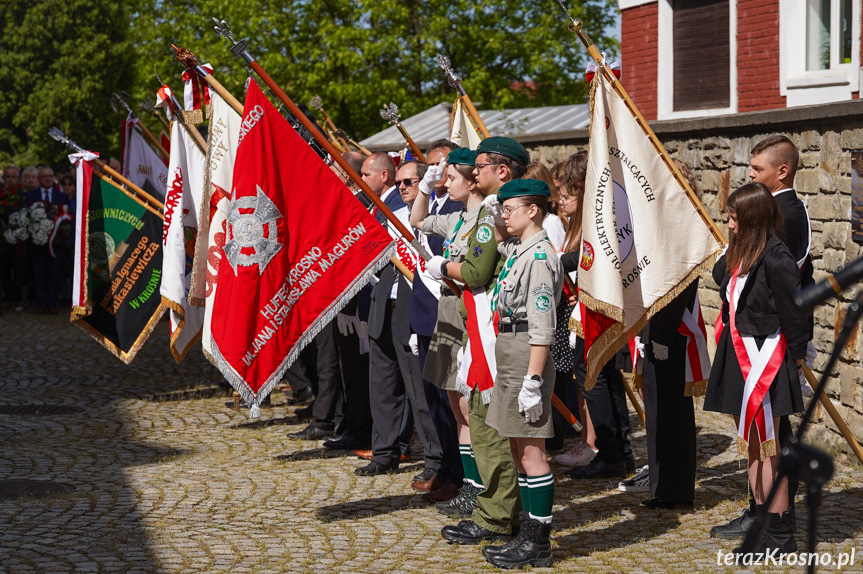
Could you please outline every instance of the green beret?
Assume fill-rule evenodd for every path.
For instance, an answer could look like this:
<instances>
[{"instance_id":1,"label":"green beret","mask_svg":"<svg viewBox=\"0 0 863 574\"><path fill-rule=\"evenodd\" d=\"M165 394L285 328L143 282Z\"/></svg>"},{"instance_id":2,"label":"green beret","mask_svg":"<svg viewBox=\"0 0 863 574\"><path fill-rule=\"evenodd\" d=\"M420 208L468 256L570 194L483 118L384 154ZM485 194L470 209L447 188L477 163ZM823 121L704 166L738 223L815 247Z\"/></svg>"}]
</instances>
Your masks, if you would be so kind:
<instances>
[{"instance_id":1,"label":"green beret","mask_svg":"<svg viewBox=\"0 0 863 574\"><path fill-rule=\"evenodd\" d=\"M531 179L516 179L505 183L500 189L498 195L498 200L501 204L506 200L514 197L525 196L539 196L551 199L551 192L548 184L541 180Z\"/></svg>"},{"instance_id":2,"label":"green beret","mask_svg":"<svg viewBox=\"0 0 863 574\"><path fill-rule=\"evenodd\" d=\"M454 150L447 155L447 163L450 165L465 165L474 166L477 158L477 152L466 147L462 147Z\"/></svg>"},{"instance_id":3,"label":"green beret","mask_svg":"<svg viewBox=\"0 0 863 574\"><path fill-rule=\"evenodd\" d=\"M496 153L507 157L515 161L525 168L530 162L529 155L523 146L515 140L505 137L496 136L487 138L481 141L477 148L477 154L490 153Z\"/></svg>"}]
</instances>

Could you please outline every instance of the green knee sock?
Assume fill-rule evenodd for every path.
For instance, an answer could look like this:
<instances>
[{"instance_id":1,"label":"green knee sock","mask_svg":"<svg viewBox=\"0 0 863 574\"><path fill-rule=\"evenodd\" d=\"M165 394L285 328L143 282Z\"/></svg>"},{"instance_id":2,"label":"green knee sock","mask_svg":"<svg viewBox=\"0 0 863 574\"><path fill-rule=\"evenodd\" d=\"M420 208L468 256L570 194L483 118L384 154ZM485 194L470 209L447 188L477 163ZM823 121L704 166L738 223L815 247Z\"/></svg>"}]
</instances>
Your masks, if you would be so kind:
<instances>
[{"instance_id":1,"label":"green knee sock","mask_svg":"<svg viewBox=\"0 0 863 574\"><path fill-rule=\"evenodd\" d=\"M463 466L465 480L474 486L480 488L483 486L479 473L472 448L470 444L459 444L459 451Z\"/></svg>"},{"instance_id":2,"label":"green knee sock","mask_svg":"<svg viewBox=\"0 0 863 574\"><path fill-rule=\"evenodd\" d=\"M530 505L530 517L544 523L551 523L554 494L554 479L553 474L549 473L541 476L527 476L526 480L529 493Z\"/></svg>"},{"instance_id":3,"label":"green knee sock","mask_svg":"<svg viewBox=\"0 0 863 574\"><path fill-rule=\"evenodd\" d=\"M530 502L530 496L527 479L528 480L527 474L518 473L518 483L523 510L526 512L530 512L531 505Z\"/></svg>"}]
</instances>

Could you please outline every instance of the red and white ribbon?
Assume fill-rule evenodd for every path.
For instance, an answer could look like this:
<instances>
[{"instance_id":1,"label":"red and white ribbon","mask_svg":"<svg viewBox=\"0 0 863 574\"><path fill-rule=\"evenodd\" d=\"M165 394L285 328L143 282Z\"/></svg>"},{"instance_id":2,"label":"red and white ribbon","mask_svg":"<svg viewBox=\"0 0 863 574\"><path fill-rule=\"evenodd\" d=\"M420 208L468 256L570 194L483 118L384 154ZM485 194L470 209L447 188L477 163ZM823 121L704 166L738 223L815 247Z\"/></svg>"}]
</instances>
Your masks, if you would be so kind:
<instances>
[{"instance_id":1,"label":"red and white ribbon","mask_svg":"<svg viewBox=\"0 0 863 574\"><path fill-rule=\"evenodd\" d=\"M766 338L760 350L753 336L741 336L736 326L735 291L738 281L739 268L733 272L728 298L730 318L730 333L735 352L745 381L744 392L738 429L738 442L742 452L747 454L750 441L750 430L754 420L761 446L760 460L776 454L776 438L769 392L770 387L783 361L787 345L784 334L779 330Z\"/></svg>"},{"instance_id":2,"label":"red and white ribbon","mask_svg":"<svg viewBox=\"0 0 863 574\"><path fill-rule=\"evenodd\" d=\"M201 109L203 105L210 105L210 96L209 87L206 81L194 70L187 69L182 73L182 78L185 84L184 89L184 106L186 111ZM208 64L202 64L200 67L210 75L213 70L212 66Z\"/></svg>"},{"instance_id":3,"label":"red and white ribbon","mask_svg":"<svg viewBox=\"0 0 863 574\"><path fill-rule=\"evenodd\" d=\"M157 91L156 98L155 107L164 108L167 117L170 122L173 118L172 105L171 100L172 96L172 92L169 86L165 84Z\"/></svg>"},{"instance_id":4,"label":"red and white ribbon","mask_svg":"<svg viewBox=\"0 0 863 574\"><path fill-rule=\"evenodd\" d=\"M687 338L686 353L685 380L688 386L697 385L708 378L711 364L707 347L707 333L698 297L696 293L693 309L687 308L684 312L678 332Z\"/></svg>"},{"instance_id":5,"label":"red and white ribbon","mask_svg":"<svg viewBox=\"0 0 863 574\"><path fill-rule=\"evenodd\" d=\"M464 349L459 351L459 361L456 384L456 389L466 396L474 389L480 391L483 404L489 404L496 374L495 344L497 333L497 322L492 315L489 297L483 286L473 290L465 286L463 290L463 299L467 314L466 329L468 333L468 341Z\"/></svg>"}]
</instances>

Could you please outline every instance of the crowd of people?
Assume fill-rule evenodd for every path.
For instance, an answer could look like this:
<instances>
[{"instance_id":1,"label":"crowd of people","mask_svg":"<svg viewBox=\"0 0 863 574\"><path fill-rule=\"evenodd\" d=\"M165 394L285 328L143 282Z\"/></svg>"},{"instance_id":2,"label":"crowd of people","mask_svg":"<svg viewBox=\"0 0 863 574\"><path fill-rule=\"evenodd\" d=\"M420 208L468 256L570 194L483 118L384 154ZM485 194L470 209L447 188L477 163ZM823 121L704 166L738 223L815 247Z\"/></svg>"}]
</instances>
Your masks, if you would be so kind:
<instances>
[{"instance_id":1,"label":"crowd of people","mask_svg":"<svg viewBox=\"0 0 863 574\"><path fill-rule=\"evenodd\" d=\"M40 314L57 314L61 307L70 304L73 257L73 236L76 195L76 177L72 166L60 165L55 169L43 164L21 168L11 164L4 168L0 180L0 310L30 311Z\"/></svg>"},{"instance_id":2,"label":"crowd of people","mask_svg":"<svg viewBox=\"0 0 863 574\"><path fill-rule=\"evenodd\" d=\"M787 415L803 410L800 372L812 334L812 319L792 303L793 290L812 281L809 216L792 187L799 154L789 138L772 135L752 149L750 182L732 193L725 204L731 243L712 271L723 301L717 354L706 386L687 382L687 337L681 325L685 313L698 313L696 280L650 320L633 347L641 360L647 436L647 464L637 467L630 441L630 420L622 370L633 365L628 346L606 363L590 391L585 386L584 341L569 330L576 297L588 152L582 151L551 167L531 161L523 145L507 137L486 137L474 152L442 139L427 147L426 162L408 161L397 165L387 153L343 155L383 203L414 232L433 257L418 266L412 283L391 263L310 344L286 375L298 415L312 421L292 438L323 441L326 449L353 451L370 462L354 471L362 478L392 472L409 459L422 459L425 468L409 483L443 514L461 521L445 526L440 533L450 543L505 542L482 548L486 560L499 567L549 566L552 560L550 541L555 478L548 456L571 479L620 479L619 489L647 493L643 504L650 509L687 508L695 504L696 431L693 395L706 394L704 408L733 415L748 460L752 504L741 516L710 531L711 537L742 538L776 477L779 447L792 435ZM793 534L796 484L788 483L770 506L767 530L760 549L797 550ZM575 431L552 409L552 394L578 415L584 429L564 453L564 439ZM687 165L676 162L693 189L699 188ZM422 454L409 450L414 428L422 444ZM764 416L749 417L762 404ZM373 209L374 216L386 226L383 214Z\"/></svg>"}]
</instances>

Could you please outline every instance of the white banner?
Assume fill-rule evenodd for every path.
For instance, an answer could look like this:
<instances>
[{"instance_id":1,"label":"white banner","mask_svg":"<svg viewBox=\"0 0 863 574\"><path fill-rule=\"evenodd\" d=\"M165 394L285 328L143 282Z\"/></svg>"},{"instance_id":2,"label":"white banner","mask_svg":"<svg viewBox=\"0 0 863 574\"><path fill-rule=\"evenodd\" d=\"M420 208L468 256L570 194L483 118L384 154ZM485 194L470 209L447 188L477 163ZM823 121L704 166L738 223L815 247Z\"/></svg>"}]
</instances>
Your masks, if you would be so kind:
<instances>
[{"instance_id":1,"label":"white banner","mask_svg":"<svg viewBox=\"0 0 863 574\"><path fill-rule=\"evenodd\" d=\"M711 263L721 248L687 196L622 99L602 74L597 74L592 88L591 146L585 186L582 251L579 273L580 300L592 311L615 321L609 328L585 337L589 379L593 378L604 363L645 325L649 318L681 291Z\"/></svg>"},{"instance_id":2,"label":"white banner","mask_svg":"<svg viewBox=\"0 0 863 574\"><path fill-rule=\"evenodd\" d=\"M139 187L151 194L158 199L164 199L168 180L168 168L157 152L149 145L136 125L138 120L130 118L127 124L123 162L123 175Z\"/></svg>"},{"instance_id":3,"label":"white banner","mask_svg":"<svg viewBox=\"0 0 863 574\"><path fill-rule=\"evenodd\" d=\"M178 364L182 360L196 341L200 338L204 317L204 309L190 305L189 296L196 241L198 233L198 216L204 184L206 158L196 145L195 141L178 122L174 122L172 130L172 141L168 183L164 214L163 249L163 270L161 293L163 301L170 310L171 350Z\"/></svg>"},{"instance_id":4,"label":"white banner","mask_svg":"<svg viewBox=\"0 0 863 574\"><path fill-rule=\"evenodd\" d=\"M211 348L212 339L211 326L213 304L217 287L217 280L225 242L226 224L230 203L234 166L242 118L234 109L213 91L210 102L212 116L210 120L207 159L207 178L199 219L200 224L196 249L192 288L190 296L193 303L205 302L205 310L202 337L202 345L205 356L212 361Z\"/></svg>"},{"instance_id":5,"label":"white banner","mask_svg":"<svg viewBox=\"0 0 863 574\"><path fill-rule=\"evenodd\" d=\"M451 117L450 140L462 147L466 147L475 150L484 137L478 131L468 116L465 108L460 98L454 102Z\"/></svg>"}]
</instances>

